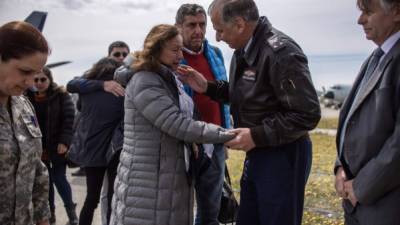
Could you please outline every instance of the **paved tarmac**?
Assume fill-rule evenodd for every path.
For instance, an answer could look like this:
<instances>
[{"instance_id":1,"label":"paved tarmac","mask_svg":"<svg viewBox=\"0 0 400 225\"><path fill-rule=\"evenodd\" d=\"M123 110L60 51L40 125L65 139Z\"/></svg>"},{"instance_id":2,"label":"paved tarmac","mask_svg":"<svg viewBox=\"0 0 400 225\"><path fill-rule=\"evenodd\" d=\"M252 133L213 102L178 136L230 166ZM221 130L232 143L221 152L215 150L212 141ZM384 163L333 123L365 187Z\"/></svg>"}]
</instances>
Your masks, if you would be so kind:
<instances>
[{"instance_id":1,"label":"paved tarmac","mask_svg":"<svg viewBox=\"0 0 400 225\"><path fill-rule=\"evenodd\" d=\"M325 107L321 105L321 114L322 118L338 118L339 114L339 110L338 109L328 108Z\"/></svg>"},{"instance_id":2,"label":"paved tarmac","mask_svg":"<svg viewBox=\"0 0 400 225\"><path fill-rule=\"evenodd\" d=\"M73 200L77 205L76 211L78 216L83 205L86 195L86 177L84 176L76 177L78 176L71 176L71 173L76 171L78 169L71 169L67 168L67 178L71 185L72 190ZM68 225L68 218L62 200L58 194L57 190L55 190L56 195L55 200L56 198L56 225ZM97 209L96 209L92 225L101 225L100 208L100 203Z\"/></svg>"}]
</instances>

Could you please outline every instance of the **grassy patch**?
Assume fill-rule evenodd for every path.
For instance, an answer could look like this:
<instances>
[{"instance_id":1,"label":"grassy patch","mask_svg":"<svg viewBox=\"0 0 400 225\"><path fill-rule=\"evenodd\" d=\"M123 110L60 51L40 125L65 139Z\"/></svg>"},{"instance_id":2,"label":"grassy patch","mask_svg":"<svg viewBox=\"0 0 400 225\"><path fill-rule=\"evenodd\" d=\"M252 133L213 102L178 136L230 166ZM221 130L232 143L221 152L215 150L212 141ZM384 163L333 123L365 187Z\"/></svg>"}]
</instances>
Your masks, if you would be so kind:
<instances>
[{"instance_id":1,"label":"grassy patch","mask_svg":"<svg viewBox=\"0 0 400 225\"><path fill-rule=\"evenodd\" d=\"M311 136L313 143L313 164L312 169L306 189L305 198L305 209L303 219L303 225L339 225L343 224L342 208L340 199L335 195L334 184L333 167L336 156L335 137L315 134ZM230 150L227 162L233 185L233 187L236 191L240 189L239 183L241 174L242 174L243 162L245 155L243 152Z\"/></svg>"},{"instance_id":2,"label":"grassy patch","mask_svg":"<svg viewBox=\"0 0 400 225\"><path fill-rule=\"evenodd\" d=\"M232 183L233 189L239 191L240 189L240 179L242 174L244 158L245 158L245 153L241 151L239 151L229 150L229 157L227 161L228 168L230 175Z\"/></svg>"},{"instance_id":3,"label":"grassy patch","mask_svg":"<svg viewBox=\"0 0 400 225\"><path fill-rule=\"evenodd\" d=\"M338 122L338 118L322 118L319 123L317 127L317 128L326 129L337 129Z\"/></svg>"}]
</instances>

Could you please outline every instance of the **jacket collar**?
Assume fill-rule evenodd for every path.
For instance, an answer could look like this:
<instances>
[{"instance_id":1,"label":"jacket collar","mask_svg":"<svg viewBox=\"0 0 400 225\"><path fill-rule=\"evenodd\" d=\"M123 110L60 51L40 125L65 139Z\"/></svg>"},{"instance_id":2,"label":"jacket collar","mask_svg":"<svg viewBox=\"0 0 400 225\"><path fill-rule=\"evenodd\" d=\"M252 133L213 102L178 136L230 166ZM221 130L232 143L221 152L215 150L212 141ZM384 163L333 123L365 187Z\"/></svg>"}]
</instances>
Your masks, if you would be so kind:
<instances>
[{"instance_id":1,"label":"jacket collar","mask_svg":"<svg viewBox=\"0 0 400 225\"><path fill-rule=\"evenodd\" d=\"M174 82L172 83L176 84L174 74L173 76L173 71L168 67L162 64L161 64L159 68L156 72L158 74L164 79L169 82Z\"/></svg>"},{"instance_id":2,"label":"jacket collar","mask_svg":"<svg viewBox=\"0 0 400 225\"><path fill-rule=\"evenodd\" d=\"M384 41L384 42L380 47L384 52L386 55L389 52L400 38L400 31L397 31Z\"/></svg>"},{"instance_id":3,"label":"jacket collar","mask_svg":"<svg viewBox=\"0 0 400 225\"><path fill-rule=\"evenodd\" d=\"M201 49L197 52L194 51L185 47L182 48L182 52L183 51L190 55L198 55L203 54L204 48L204 44L202 44L201 47Z\"/></svg>"},{"instance_id":4,"label":"jacket collar","mask_svg":"<svg viewBox=\"0 0 400 225\"><path fill-rule=\"evenodd\" d=\"M250 45L246 50L245 53L244 49L235 50L236 54L239 54L239 52L244 52L243 57L249 66L250 65L254 64L254 63L260 49L262 49L261 47L265 41L265 34L269 33L272 29L272 26L267 17L263 16L261 17L260 17L257 23L256 29L254 31Z\"/></svg>"},{"instance_id":5,"label":"jacket collar","mask_svg":"<svg viewBox=\"0 0 400 225\"><path fill-rule=\"evenodd\" d=\"M43 101L51 101L55 98L56 98L61 94L66 92L65 88L62 86L58 86L54 87L48 87L53 89L47 91L45 100ZM34 91L30 89L28 89L25 93L25 94L28 98L33 99L35 97L36 91Z\"/></svg>"},{"instance_id":6,"label":"jacket collar","mask_svg":"<svg viewBox=\"0 0 400 225\"><path fill-rule=\"evenodd\" d=\"M178 89L174 74L173 75L173 71L168 67L162 64L161 65L157 72L156 72L160 77L166 81L166 82L171 88L176 96L178 96Z\"/></svg>"}]
</instances>

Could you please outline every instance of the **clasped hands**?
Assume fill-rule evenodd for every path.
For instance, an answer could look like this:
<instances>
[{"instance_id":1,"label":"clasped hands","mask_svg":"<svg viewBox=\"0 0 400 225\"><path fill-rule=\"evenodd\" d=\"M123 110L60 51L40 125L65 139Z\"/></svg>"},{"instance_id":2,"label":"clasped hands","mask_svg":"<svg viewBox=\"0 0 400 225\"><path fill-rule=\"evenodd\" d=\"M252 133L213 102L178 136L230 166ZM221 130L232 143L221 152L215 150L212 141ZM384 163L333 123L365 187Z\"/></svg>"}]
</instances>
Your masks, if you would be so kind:
<instances>
[{"instance_id":1,"label":"clasped hands","mask_svg":"<svg viewBox=\"0 0 400 225\"><path fill-rule=\"evenodd\" d=\"M353 178L352 180L348 180L344 171L342 167L339 167L336 173L335 184L335 188L338 195L344 199L348 199L352 204L355 207L358 201L357 197L355 195L353 185Z\"/></svg>"},{"instance_id":2,"label":"clasped hands","mask_svg":"<svg viewBox=\"0 0 400 225\"><path fill-rule=\"evenodd\" d=\"M248 128L239 128L235 129L232 129L227 132L235 134L235 137L229 141L224 144L227 147L231 149L244 151L247 152L254 148L255 144L251 135L250 129Z\"/></svg>"}]
</instances>

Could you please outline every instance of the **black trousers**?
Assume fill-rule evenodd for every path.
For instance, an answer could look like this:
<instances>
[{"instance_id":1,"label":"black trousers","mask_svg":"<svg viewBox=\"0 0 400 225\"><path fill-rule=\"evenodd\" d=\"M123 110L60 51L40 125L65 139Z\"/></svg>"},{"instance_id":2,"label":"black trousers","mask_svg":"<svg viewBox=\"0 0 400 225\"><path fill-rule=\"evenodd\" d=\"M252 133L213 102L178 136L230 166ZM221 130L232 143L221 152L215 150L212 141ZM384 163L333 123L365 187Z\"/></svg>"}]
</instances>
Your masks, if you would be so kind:
<instances>
[{"instance_id":1,"label":"black trousers","mask_svg":"<svg viewBox=\"0 0 400 225\"><path fill-rule=\"evenodd\" d=\"M301 225L303 212L304 194L306 182L311 164L310 157L312 153L312 147L311 142L308 138L302 138L292 143L273 148L259 149L254 149L247 153L241 181L240 206L236 225Z\"/></svg>"},{"instance_id":2,"label":"black trousers","mask_svg":"<svg viewBox=\"0 0 400 225\"><path fill-rule=\"evenodd\" d=\"M119 160L119 154L115 154L114 158L112 160L107 167L85 167L86 175L86 180L87 192L84 204L79 217L79 225L91 225L92 223L94 212L99 202L100 198L101 192L104 176L107 172L108 180L108 192L107 196L108 200L107 224L109 224L111 212L111 204L113 193L114 181L116 177Z\"/></svg>"}]
</instances>

